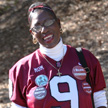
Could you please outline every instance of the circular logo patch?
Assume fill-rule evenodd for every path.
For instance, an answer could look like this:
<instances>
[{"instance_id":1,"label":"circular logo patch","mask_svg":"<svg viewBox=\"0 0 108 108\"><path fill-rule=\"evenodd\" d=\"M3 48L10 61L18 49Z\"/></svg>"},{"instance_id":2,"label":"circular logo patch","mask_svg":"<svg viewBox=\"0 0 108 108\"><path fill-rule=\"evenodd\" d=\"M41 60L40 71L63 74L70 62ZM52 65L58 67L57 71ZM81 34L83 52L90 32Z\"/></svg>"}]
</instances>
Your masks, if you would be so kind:
<instances>
[{"instance_id":1,"label":"circular logo patch","mask_svg":"<svg viewBox=\"0 0 108 108\"><path fill-rule=\"evenodd\" d=\"M80 80L84 80L86 77L86 73L85 69L81 66L75 66L74 68L73 66L72 72L75 77Z\"/></svg>"},{"instance_id":2,"label":"circular logo patch","mask_svg":"<svg viewBox=\"0 0 108 108\"><path fill-rule=\"evenodd\" d=\"M34 96L37 100L41 100L41 99L45 98L45 97L47 93L46 89L43 87L37 87L34 92Z\"/></svg>"},{"instance_id":3,"label":"circular logo patch","mask_svg":"<svg viewBox=\"0 0 108 108\"><path fill-rule=\"evenodd\" d=\"M36 77L35 82L39 87L42 87L47 85L48 81L48 79L46 75L40 75Z\"/></svg>"},{"instance_id":4,"label":"circular logo patch","mask_svg":"<svg viewBox=\"0 0 108 108\"><path fill-rule=\"evenodd\" d=\"M83 82L82 85L83 90L87 93L90 94L92 93L92 91L91 87L87 82Z\"/></svg>"}]
</instances>

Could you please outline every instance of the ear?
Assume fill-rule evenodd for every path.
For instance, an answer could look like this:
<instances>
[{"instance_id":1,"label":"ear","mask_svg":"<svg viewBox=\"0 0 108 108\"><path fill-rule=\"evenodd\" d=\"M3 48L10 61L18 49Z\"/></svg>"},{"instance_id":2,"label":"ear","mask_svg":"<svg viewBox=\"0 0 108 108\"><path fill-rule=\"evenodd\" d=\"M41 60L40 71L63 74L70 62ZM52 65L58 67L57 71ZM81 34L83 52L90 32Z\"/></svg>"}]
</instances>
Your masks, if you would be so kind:
<instances>
[{"instance_id":1,"label":"ear","mask_svg":"<svg viewBox=\"0 0 108 108\"><path fill-rule=\"evenodd\" d=\"M30 32L32 36L32 40L34 44L37 44L37 39L34 32L30 31Z\"/></svg>"}]
</instances>

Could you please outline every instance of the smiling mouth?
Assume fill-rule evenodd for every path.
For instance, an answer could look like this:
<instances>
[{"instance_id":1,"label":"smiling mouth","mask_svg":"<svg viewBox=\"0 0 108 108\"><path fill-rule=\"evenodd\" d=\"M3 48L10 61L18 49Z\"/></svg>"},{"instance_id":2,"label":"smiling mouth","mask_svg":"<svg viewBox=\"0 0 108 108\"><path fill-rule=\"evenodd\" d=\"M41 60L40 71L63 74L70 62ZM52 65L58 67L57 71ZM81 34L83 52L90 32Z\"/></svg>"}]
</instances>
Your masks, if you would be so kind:
<instances>
[{"instance_id":1,"label":"smiling mouth","mask_svg":"<svg viewBox=\"0 0 108 108\"><path fill-rule=\"evenodd\" d=\"M51 35L48 35L43 38L45 42L49 43L50 42L53 40L53 34L49 34Z\"/></svg>"}]
</instances>

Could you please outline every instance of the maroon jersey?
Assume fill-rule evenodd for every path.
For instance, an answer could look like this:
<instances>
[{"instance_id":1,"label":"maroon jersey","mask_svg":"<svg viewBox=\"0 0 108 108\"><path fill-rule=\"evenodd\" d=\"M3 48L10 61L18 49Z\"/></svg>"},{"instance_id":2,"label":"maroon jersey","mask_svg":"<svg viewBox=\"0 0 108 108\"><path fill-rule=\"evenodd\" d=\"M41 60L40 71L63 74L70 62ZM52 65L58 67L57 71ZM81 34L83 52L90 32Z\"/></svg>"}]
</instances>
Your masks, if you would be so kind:
<instances>
[{"instance_id":1,"label":"maroon jersey","mask_svg":"<svg viewBox=\"0 0 108 108\"><path fill-rule=\"evenodd\" d=\"M9 78L12 82L13 84L13 88L12 90L13 92L11 97L10 100L19 105L31 108L92 108L91 92L95 92L101 90L106 87L102 71L99 63L97 59L87 50L83 49L83 51L87 64L90 69L90 73L89 75L91 83L91 87L86 81L86 73L84 69L81 65L76 52L75 48L71 47L72 46L67 46L67 51L64 57L61 68L60 67L61 76L58 76L57 73L58 71L53 67L57 67L56 66L56 61L55 61L47 56L45 56L50 63L52 63L50 64L44 59L39 49L27 56L18 61L10 70L9 73ZM54 66L51 66L51 64Z\"/></svg>"}]
</instances>

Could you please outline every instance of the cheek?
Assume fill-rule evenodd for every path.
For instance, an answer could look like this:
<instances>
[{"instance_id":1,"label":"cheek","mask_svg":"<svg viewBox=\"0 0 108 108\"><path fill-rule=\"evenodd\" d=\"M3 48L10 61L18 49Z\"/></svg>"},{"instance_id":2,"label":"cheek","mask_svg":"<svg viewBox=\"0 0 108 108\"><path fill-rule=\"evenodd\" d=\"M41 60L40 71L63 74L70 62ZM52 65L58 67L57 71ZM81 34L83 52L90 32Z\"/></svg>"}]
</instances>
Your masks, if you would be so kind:
<instances>
[{"instance_id":1,"label":"cheek","mask_svg":"<svg viewBox=\"0 0 108 108\"><path fill-rule=\"evenodd\" d=\"M55 28L55 32L57 36L58 35L59 37L60 33L60 28Z\"/></svg>"},{"instance_id":2,"label":"cheek","mask_svg":"<svg viewBox=\"0 0 108 108\"><path fill-rule=\"evenodd\" d=\"M42 41L40 33L36 34L34 36L37 40L38 42Z\"/></svg>"},{"instance_id":3,"label":"cheek","mask_svg":"<svg viewBox=\"0 0 108 108\"><path fill-rule=\"evenodd\" d=\"M56 26L54 28L55 31L59 36L60 32L60 27L57 23Z\"/></svg>"}]
</instances>

